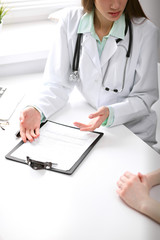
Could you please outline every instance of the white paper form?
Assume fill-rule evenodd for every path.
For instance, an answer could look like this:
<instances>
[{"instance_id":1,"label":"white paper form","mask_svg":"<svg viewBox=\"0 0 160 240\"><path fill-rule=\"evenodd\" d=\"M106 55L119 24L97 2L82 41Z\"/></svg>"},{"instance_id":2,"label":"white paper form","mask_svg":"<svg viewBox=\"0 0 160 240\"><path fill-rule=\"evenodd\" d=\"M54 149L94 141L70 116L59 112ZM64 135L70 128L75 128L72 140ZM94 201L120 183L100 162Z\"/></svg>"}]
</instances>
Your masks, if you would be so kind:
<instances>
[{"instance_id":1,"label":"white paper form","mask_svg":"<svg viewBox=\"0 0 160 240\"><path fill-rule=\"evenodd\" d=\"M11 156L22 159L26 159L26 156L28 156L32 159L37 161L46 162L51 162L53 163L52 167L63 170L69 170L74 164L81 156L86 150L97 138L97 134L93 132L83 132L71 127L67 127L63 125L60 125L49 121L43 125L43 126L40 130L40 137L36 139L31 143L27 142L14 151ZM58 165L54 165L55 162Z\"/></svg>"}]
</instances>

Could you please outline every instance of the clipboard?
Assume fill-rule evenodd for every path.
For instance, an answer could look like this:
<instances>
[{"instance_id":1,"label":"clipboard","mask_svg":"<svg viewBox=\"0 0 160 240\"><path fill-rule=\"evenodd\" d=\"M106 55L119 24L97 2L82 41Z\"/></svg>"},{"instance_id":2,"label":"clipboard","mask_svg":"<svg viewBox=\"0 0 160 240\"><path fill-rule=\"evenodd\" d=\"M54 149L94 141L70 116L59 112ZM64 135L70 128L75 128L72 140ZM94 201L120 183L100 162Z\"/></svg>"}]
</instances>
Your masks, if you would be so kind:
<instances>
[{"instance_id":1,"label":"clipboard","mask_svg":"<svg viewBox=\"0 0 160 240\"><path fill-rule=\"evenodd\" d=\"M46 169L52 171L66 174L71 175L77 168L82 162L103 135L103 133L94 131L92 132L82 132L78 128L71 126L66 125L49 120L41 125L40 132L40 137L36 139L31 143L29 141L25 143L21 140L5 157L6 159L29 165L31 167L35 170Z\"/></svg>"}]
</instances>

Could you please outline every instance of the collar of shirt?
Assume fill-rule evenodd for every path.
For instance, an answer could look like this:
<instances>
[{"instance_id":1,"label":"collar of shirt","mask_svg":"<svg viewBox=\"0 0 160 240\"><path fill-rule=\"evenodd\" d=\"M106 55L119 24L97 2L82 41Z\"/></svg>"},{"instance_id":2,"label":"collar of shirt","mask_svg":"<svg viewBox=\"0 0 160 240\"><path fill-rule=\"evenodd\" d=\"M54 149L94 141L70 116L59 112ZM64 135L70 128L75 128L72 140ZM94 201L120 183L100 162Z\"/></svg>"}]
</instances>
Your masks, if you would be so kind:
<instances>
[{"instance_id":1,"label":"collar of shirt","mask_svg":"<svg viewBox=\"0 0 160 240\"><path fill-rule=\"evenodd\" d=\"M99 54L100 57L101 55L103 50L106 42L110 35L116 38L124 39L125 35L125 16L123 13L117 21L115 21L108 35L104 36L101 42L98 36L95 31L94 26L94 9L93 11L89 13L85 13L82 17L80 21L77 33L85 33L90 32L92 36L96 39L97 43L98 50Z\"/></svg>"}]
</instances>

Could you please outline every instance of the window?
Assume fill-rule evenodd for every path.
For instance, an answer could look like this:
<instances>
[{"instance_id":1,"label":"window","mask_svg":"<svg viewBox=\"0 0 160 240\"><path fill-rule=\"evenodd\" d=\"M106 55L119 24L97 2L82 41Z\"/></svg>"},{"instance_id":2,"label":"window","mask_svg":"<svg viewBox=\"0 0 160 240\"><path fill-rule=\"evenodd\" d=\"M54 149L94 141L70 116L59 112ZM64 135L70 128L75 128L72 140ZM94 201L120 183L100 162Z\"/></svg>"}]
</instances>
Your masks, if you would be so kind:
<instances>
[{"instance_id":1,"label":"window","mask_svg":"<svg viewBox=\"0 0 160 240\"><path fill-rule=\"evenodd\" d=\"M3 0L2 2L6 3L6 4L10 10L8 14L6 16L4 20L4 23L27 22L26 21L42 20L47 19L49 14L60 9L64 7L73 6L80 6L80 4L81 0Z\"/></svg>"}]
</instances>

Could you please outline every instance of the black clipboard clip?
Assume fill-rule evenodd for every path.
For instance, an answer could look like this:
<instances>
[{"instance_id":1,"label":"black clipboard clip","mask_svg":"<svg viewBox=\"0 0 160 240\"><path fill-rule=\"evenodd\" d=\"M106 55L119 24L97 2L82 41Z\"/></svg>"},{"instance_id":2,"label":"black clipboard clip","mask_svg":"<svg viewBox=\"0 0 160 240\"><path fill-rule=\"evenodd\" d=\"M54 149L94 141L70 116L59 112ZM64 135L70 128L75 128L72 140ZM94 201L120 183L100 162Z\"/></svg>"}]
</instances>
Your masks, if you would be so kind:
<instances>
[{"instance_id":1,"label":"black clipboard clip","mask_svg":"<svg viewBox=\"0 0 160 240\"><path fill-rule=\"evenodd\" d=\"M47 169L47 170L52 168L52 162L45 162L37 161L32 159L28 156L26 157L27 159L27 163L30 167L34 169L34 170Z\"/></svg>"}]
</instances>

